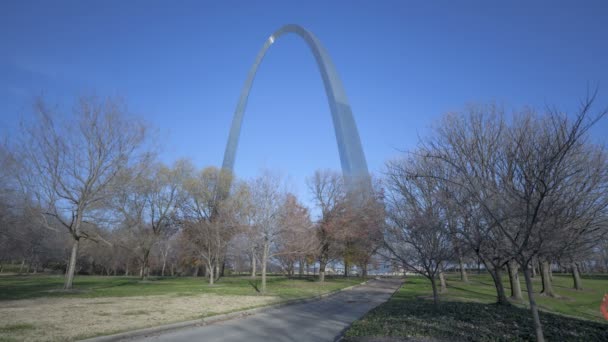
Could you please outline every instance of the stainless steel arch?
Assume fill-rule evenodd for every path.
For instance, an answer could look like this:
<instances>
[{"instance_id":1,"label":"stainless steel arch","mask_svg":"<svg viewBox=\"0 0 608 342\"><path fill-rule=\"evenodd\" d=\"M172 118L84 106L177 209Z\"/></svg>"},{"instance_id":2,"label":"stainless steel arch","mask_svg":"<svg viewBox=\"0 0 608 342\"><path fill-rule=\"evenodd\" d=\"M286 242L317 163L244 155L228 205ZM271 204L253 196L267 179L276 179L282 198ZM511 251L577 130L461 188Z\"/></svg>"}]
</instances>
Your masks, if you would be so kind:
<instances>
[{"instance_id":1,"label":"stainless steel arch","mask_svg":"<svg viewBox=\"0 0 608 342\"><path fill-rule=\"evenodd\" d=\"M288 33L293 33L303 38L313 53L323 81L332 117L340 158L342 170L345 179L350 187L357 183L369 183L369 172L357 129L348 100L341 81L335 68L328 54L317 38L311 33L299 25L290 24L282 27L268 38L259 52L249 72L241 93L234 115L224 156L223 169L232 173L245 109L247 104L248 98L257 70L270 46L281 36Z\"/></svg>"}]
</instances>

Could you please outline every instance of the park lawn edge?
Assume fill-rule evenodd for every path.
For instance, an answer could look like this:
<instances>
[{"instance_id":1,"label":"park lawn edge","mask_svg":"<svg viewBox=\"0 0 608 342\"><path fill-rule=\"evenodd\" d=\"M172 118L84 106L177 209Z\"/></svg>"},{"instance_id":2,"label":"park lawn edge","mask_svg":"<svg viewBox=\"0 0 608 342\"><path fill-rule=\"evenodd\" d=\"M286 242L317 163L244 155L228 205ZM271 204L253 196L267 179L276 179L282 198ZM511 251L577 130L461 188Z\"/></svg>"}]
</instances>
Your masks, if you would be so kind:
<instances>
[{"instance_id":1,"label":"park lawn edge","mask_svg":"<svg viewBox=\"0 0 608 342\"><path fill-rule=\"evenodd\" d=\"M204 315L200 318L192 320L179 320L158 326L151 325L146 327L142 327L131 330L119 329L115 331L97 334L84 334L77 337L76 340L86 342L96 342L117 341L125 339L157 333L170 331L193 326L201 326L232 319L251 315L271 309L285 306L310 302L334 295L341 292L350 290L354 288L365 284L371 280L371 278L360 283L312 296L306 296L299 298L285 299L274 302L238 309Z\"/></svg>"}]
</instances>

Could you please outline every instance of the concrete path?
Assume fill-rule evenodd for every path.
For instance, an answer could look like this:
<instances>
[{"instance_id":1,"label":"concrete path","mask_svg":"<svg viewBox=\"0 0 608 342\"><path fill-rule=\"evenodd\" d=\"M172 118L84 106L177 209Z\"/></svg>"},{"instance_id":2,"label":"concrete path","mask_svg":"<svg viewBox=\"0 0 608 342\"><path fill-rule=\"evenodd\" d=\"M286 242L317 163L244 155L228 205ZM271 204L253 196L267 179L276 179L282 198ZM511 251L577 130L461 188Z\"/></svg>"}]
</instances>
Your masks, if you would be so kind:
<instances>
[{"instance_id":1,"label":"concrete path","mask_svg":"<svg viewBox=\"0 0 608 342\"><path fill-rule=\"evenodd\" d=\"M271 309L248 317L219 322L205 326L186 328L150 336L140 337L131 341L230 341L266 342L275 341L334 341L354 321L358 319L373 308L389 299L394 292L401 284L401 280L391 279L371 280L366 284L317 301L292 305Z\"/></svg>"}]
</instances>

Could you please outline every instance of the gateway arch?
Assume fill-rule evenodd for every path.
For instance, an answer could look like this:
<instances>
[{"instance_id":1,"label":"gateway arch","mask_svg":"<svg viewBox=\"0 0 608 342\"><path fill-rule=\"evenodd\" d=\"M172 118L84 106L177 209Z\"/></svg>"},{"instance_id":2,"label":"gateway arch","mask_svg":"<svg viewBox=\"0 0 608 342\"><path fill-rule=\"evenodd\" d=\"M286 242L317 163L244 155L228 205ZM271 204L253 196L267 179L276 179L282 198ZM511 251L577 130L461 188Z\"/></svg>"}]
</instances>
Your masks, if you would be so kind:
<instances>
[{"instance_id":1,"label":"gateway arch","mask_svg":"<svg viewBox=\"0 0 608 342\"><path fill-rule=\"evenodd\" d=\"M369 173L356 124L353 117L352 112L341 81L328 53L314 35L299 25L290 24L282 27L273 33L266 41L257 55L244 84L237 106L235 110L223 161L222 169L232 175L234 166L239 137L249 94L257 71L269 47L280 37L285 34L294 33L303 39L311 50L318 66L323 82L332 118L341 164L342 172L349 190L354 190L355 184L363 185L365 187L370 187Z\"/></svg>"}]
</instances>

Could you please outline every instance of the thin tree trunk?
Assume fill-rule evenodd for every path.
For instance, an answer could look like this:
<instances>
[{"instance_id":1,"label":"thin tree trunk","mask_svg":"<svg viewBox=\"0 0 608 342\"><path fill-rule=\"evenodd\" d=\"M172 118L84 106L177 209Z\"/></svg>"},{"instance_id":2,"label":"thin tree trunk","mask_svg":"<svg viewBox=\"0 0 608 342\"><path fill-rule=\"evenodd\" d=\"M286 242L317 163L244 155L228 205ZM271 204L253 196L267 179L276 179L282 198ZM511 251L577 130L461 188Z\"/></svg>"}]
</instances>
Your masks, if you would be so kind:
<instances>
[{"instance_id":1,"label":"thin tree trunk","mask_svg":"<svg viewBox=\"0 0 608 342\"><path fill-rule=\"evenodd\" d=\"M544 338L543 331L539 316L538 308L534 297L535 297L530 271L527 266L522 267L524 275L526 286L528 293L529 302L535 329L536 337L537 342L544 342Z\"/></svg>"},{"instance_id":2,"label":"thin tree trunk","mask_svg":"<svg viewBox=\"0 0 608 342\"><path fill-rule=\"evenodd\" d=\"M269 247L267 243L266 242L263 249L262 264L262 275L261 292L265 294L266 288L266 273L267 269L268 251Z\"/></svg>"},{"instance_id":3,"label":"thin tree trunk","mask_svg":"<svg viewBox=\"0 0 608 342\"><path fill-rule=\"evenodd\" d=\"M436 284L436 281L434 277L430 277L430 279L432 287L433 295L433 299L435 307L438 307L439 305L439 296Z\"/></svg>"},{"instance_id":4,"label":"thin tree trunk","mask_svg":"<svg viewBox=\"0 0 608 342\"><path fill-rule=\"evenodd\" d=\"M345 257L344 264L344 277L348 277L348 270L349 266L348 262Z\"/></svg>"},{"instance_id":5,"label":"thin tree trunk","mask_svg":"<svg viewBox=\"0 0 608 342\"><path fill-rule=\"evenodd\" d=\"M24 259L23 257L22 262L20 266L19 272L17 273L21 274L23 271L23 270L25 263L25 257Z\"/></svg>"},{"instance_id":6,"label":"thin tree trunk","mask_svg":"<svg viewBox=\"0 0 608 342\"><path fill-rule=\"evenodd\" d=\"M513 260L508 263L509 277L511 289L511 298L515 300L521 300L523 299L522 295L520 282L518 274L518 264Z\"/></svg>"},{"instance_id":7,"label":"thin tree trunk","mask_svg":"<svg viewBox=\"0 0 608 342\"><path fill-rule=\"evenodd\" d=\"M73 288L73 281L75 272L77 256L78 255L79 243L79 239L74 239L74 240L71 251L69 264L65 277L64 289L68 290Z\"/></svg>"},{"instance_id":8,"label":"thin tree trunk","mask_svg":"<svg viewBox=\"0 0 608 342\"><path fill-rule=\"evenodd\" d=\"M149 252L145 252L144 255L142 262L141 280L146 280L147 278L147 269Z\"/></svg>"},{"instance_id":9,"label":"thin tree trunk","mask_svg":"<svg viewBox=\"0 0 608 342\"><path fill-rule=\"evenodd\" d=\"M163 263L161 271L161 275L163 278L165 274L166 262L166 258L163 258Z\"/></svg>"},{"instance_id":10,"label":"thin tree trunk","mask_svg":"<svg viewBox=\"0 0 608 342\"><path fill-rule=\"evenodd\" d=\"M488 271L492 277L495 287L497 294L497 303L503 305L509 304L505 292L504 287L502 283L502 276L500 268L498 268L494 267L492 270L488 269Z\"/></svg>"},{"instance_id":11,"label":"thin tree trunk","mask_svg":"<svg viewBox=\"0 0 608 342\"><path fill-rule=\"evenodd\" d=\"M215 281L214 272L214 267L211 262L209 262L207 268L208 269L209 285L214 285L214 279Z\"/></svg>"},{"instance_id":12,"label":"thin tree trunk","mask_svg":"<svg viewBox=\"0 0 608 342\"><path fill-rule=\"evenodd\" d=\"M468 277L463 260L463 259L460 255L459 258L459 264L461 281L468 283L469 282Z\"/></svg>"},{"instance_id":13,"label":"thin tree trunk","mask_svg":"<svg viewBox=\"0 0 608 342\"><path fill-rule=\"evenodd\" d=\"M319 272L319 280L321 283L324 282L325 278L325 272L326 264L324 261L320 261Z\"/></svg>"},{"instance_id":14,"label":"thin tree trunk","mask_svg":"<svg viewBox=\"0 0 608 342\"><path fill-rule=\"evenodd\" d=\"M574 289L578 290L582 290L583 289L582 285L582 281L580 275L579 268L577 264L573 262L572 265L572 272L574 283Z\"/></svg>"},{"instance_id":15,"label":"thin tree trunk","mask_svg":"<svg viewBox=\"0 0 608 342\"><path fill-rule=\"evenodd\" d=\"M254 252L252 252L251 259L252 259L251 264L252 265L251 272L251 278L255 278L256 276L256 257Z\"/></svg>"},{"instance_id":16,"label":"thin tree trunk","mask_svg":"<svg viewBox=\"0 0 608 342\"><path fill-rule=\"evenodd\" d=\"M442 268L440 267L439 273L440 285L440 293L446 293L447 291L447 286L446 282L445 275Z\"/></svg>"},{"instance_id":17,"label":"thin tree trunk","mask_svg":"<svg viewBox=\"0 0 608 342\"><path fill-rule=\"evenodd\" d=\"M129 263L126 263L125 268L125 276L129 276Z\"/></svg>"},{"instance_id":18,"label":"thin tree trunk","mask_svg":"<svg viewBox=\"0 0 608 342\"><path fill-rule=\"evenodd\" d=\"M549 270L550 266L548 261L543 261L541 264L542 289L541 294L545 296L556 297L556 295L553 291L550 277Z\"/></svg>"}]
</instances>

